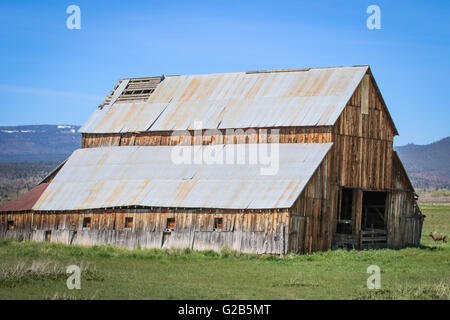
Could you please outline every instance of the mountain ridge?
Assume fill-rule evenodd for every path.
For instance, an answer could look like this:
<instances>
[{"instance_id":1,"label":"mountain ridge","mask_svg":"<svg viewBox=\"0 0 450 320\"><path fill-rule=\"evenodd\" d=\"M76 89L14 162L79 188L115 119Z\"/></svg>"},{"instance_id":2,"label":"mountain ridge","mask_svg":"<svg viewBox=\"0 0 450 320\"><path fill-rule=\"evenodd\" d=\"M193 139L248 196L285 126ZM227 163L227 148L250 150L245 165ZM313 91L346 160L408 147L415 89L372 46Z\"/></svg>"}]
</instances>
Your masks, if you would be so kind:
<instances>
[{"instance_id":1,"label":"mountain ridge","mask_svg":"<svg viewBox=\"0 0 450 320\"><path fill-rule=\"evenodd\" d=\"M36 125L14 126L0 126L0 162L15 162L60 161L66 159L73 151L81 146L81 134L77 133L80 126L63 124L61 125Z\"/></svg>"},{"instance_id":2,"label":"mountain ridge","mask_svg":"<svg viewBox=\"0 0 450 320\"><path fill-rule=\"evenodd\" d=\"M450 188L450 136L434 142L426 145L417 145L412 143L402 146L394 147L398 154L415 188Z\"/></svg>"}]
</instances>

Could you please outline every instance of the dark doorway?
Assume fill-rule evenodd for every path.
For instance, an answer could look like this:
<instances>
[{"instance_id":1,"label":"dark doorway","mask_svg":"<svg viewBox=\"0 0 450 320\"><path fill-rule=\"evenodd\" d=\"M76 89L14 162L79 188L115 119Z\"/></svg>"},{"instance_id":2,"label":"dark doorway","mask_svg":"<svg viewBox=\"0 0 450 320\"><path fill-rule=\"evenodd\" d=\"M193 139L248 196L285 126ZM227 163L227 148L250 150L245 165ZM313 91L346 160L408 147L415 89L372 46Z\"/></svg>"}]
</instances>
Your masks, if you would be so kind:
<instances>
[{"instance_id":1,"label":"dark doorway","mask_svg":"<svg viewBox=\"0 0 450 320\"><path fill-rule=\"evenodd\" d=\"M77 231L72 231L72 235L70 241L71 246L73 243L77 238Z\"/></svg>"},{"instance_id":2,"label":"dark doorway","mask_svg":"<svg viewBox=\"0 0 450 320\"><path fill-rule=\"evenodd\" d=\"M338 219L336 227L336 233L343 234L352 234L352 219L353 193L353 189L349 188L342 188L340 196L340 207Z\"/></svg>"},{"instance_id":3,"label":"dark doorway","mask_svg":"<svg viewBox=\"0 0 450 320\"><path fill-rule=\"evenodd\" d=\"M342 188L339 193L338 204L338 212L336 222L336 231L333 236L333 248L354 249L355 245L353 233L354 200L354 196L355 190L352 188Z\"/></svg>"},{"instance_id":4,"label":"dark doorway","mask_svg":"<svg viewBox=\"0 0 450 320\"><path fill-rule=\"evenodd\" d=\"M45 240L47 242L51 242L51 240L52 232L50 231L45 231L44 241Z\"/></svg>"},{"instance_id":5,"label":"dark doorway","mask_svg":"<svg viewBox=\"0 0 450 320\"><path fill-rule=\"evenodd\" d=\"M169 239L171 235L175 228L175 218L167 218L166 227L162 235L161 247L161 249L164 245Z\"/></svg>"},{"instance_id":6,"label":"dark doorway","mask_svg":"<svg viewBox=\"0 0 450 320\"><path fill-rule=\"evenodd\" d=\"M371 230L375 229L384 230L386 229L386 202L387 192L363 192L362 215L361 226L361 230Z\"/></svg>"},{"instance_id":7,"label":"dark doorway","mask_svg":"<svg viewBox=\"0 0 450 320\"><path fill-rule=\"evenodd\" d=\"M161 244L161 248L163 248L165 243L168 241L171 235L171 232L163 232Z\"/></svg>"}]
</instances>

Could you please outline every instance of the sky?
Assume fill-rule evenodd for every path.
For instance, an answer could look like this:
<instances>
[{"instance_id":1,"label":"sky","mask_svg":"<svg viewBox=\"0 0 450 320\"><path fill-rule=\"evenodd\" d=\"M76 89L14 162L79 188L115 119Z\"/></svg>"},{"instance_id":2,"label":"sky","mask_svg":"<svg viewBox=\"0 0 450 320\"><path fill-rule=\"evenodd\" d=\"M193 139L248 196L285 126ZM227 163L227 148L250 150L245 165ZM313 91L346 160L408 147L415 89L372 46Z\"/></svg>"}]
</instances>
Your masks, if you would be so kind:
<instances>
[{"instance_id":1,"label":"sky","mask_svg":"<svg viewBox=\"0 0 450 320\"><path fill-rule=\"evenodd\" d=\"M69 124L82 125L120 79L143 76L236 72L252 70L362 65L369 64L400 135L394 139L395 146L409 143L428 144L450 135L449 83L450 65L450 1L363 1L298 1L232 1L133 1L99 0L9 1L1 0L0 6L0 126L36 124ZM67 29L66 22L70 15L65 12L69 5L78 5L81 11L81 29ZM368 30L366 23L370 15L366 11L369 5L377 5L380 9L381 29Z\"/></svg>"}]
</instances>

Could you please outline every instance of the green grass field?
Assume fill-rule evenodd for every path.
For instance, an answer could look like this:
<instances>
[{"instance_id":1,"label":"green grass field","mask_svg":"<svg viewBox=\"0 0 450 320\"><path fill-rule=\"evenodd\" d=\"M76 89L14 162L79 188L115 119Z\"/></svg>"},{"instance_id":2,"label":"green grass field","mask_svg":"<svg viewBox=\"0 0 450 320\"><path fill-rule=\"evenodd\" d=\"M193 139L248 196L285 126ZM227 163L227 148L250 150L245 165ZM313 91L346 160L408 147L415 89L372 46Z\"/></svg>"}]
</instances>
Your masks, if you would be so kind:
<instances>
[{"instance_id":1,"label":"green grass field","mask_svg":"<svg viewBox=\"0 0 450 320\"><path fill-rule=\"evenodd\" d=\"M424 203L420 205L427 217L425 221L421 248L408 248L400 250L383 250L355 251L333 250L306 255L279 257L241 254L227 250L218 253L210 251L200 252L173 250L129 250L104 246L84 247L55 244L4 241L0 241L0 299L446 299L450 299L450 243L436 245L427 234L432 231L450 235L450 203ZM82 268L81 290L69 290L66 286L66 267L72 263ZM366 288L367 267L374 264L381 268L381 290L370 290Z\"/></svg>"}]
</instances>

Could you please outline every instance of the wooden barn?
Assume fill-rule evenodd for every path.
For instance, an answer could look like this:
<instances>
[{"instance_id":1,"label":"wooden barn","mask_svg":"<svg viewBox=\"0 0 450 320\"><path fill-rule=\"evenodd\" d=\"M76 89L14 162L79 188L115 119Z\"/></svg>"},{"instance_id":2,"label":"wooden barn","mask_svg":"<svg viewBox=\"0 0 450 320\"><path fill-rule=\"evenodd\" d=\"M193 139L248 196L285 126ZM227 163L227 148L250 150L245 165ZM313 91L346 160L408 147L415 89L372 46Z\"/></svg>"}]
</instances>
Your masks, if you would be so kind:
<instances>
[{"instance_id":1,"label":"wooden barn","mask_svg":"<svg viewBox=\"0 0 450 320\"><path fill-rule=\"evenodd\" d=\"M333 248L395 248L419 245L423 219L413 187L393 147L393 139L398 133L368 65L343 67L241 72L237 73L123 79L82 127L82 147L76 151L38 186L20 199L0 206L0 237L87 245L108 243L127 247L212 249L219 250L225 246L242 252L279 254L306 253Z\"/></svg>"}]
</instances>

